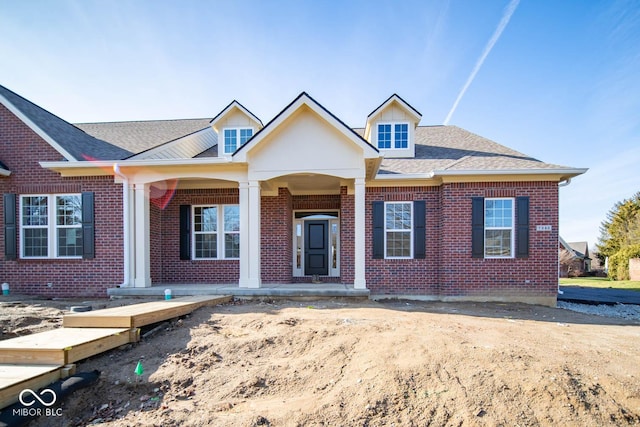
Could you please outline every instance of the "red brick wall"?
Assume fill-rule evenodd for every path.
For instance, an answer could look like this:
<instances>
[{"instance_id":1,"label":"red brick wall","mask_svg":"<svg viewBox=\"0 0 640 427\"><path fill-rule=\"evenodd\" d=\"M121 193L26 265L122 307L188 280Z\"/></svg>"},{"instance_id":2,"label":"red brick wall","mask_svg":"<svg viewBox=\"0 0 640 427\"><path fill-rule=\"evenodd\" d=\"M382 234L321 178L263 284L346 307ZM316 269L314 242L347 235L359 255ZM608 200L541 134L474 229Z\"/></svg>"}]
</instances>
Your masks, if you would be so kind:
<instances>
[{"instance_id":1,"label":"red brick wall","mask_svg":"<svg viewBox=\"0 0 640 427\"><path fill-rule=\"evenodd\" d=\"M558 272L558 188L555 182L521 182L517 183L474 183L446 184L442 186L442 262L441 295L452 296L553 297L557 294ZM471 200L473 196L490 197L507 197L528 196L530 200L530 236L529 257L520 259L481 259L471 258ZM552 231L536 231L536 225L552 225Z\"/></svg>"},{"instance_id":2,"label":"red brick wall","mask_svg":"<svg viewBox=\"0 0 640 427\"><path fill-rule=\"evenodd\" d=\"M4 147L0 159L12 173L9 177L0 177L0 191L17 195L94 192L95 212L95 237L96 255L94 259L75 259L69 260L57 259L37 260L21 259L4 261L4 227L0 228L0 282L9 282L12 292L55 297L106 297L106 289L122 282L123 276L122 209L122 186L114 183L112 177L61 178L59 174L40 167L39 161L59 161L63 157L2 105L0 105L0 146ZM19 197L15 214L19 215Z\"/></svg>"},{"instance_id":3,"label":"red brick wall","mask_svg":"<svg viewBox=\"0 0 640 427\"><path fill-rule=\"evenodd\" d=\"M163 213L164 209L159 205L154 203L150 203L150 275L152 280L152 284L158 283L162 283L163 274L162 269L163 269L164 245L168 243L163 240Z\"/></svg>"},{"instance_id":4,"label":"red brick wall","mask_svg":"<svg viewBox=\"0 0 640 427\"><path fill-rule=\"evenodd\" d=\"M366 190L367 268L366 272L367 286L373 294L408 294L441 297L554 297L557 291L558 193L556 182L528 182L524 183L481 183L445 184L440 187L390 188L371 188ZM507 197L530 196L530 257L522 259L475 259L471 257L471 200L473 196L492 197ZM371 203L376 200L387 201L401 201L426 200L426 258L422 260L377 260L372 258L372 232ZM535 232L536 225L552 225L552 232Z\"/></svg>"},{"instance_id":5,"label":"red brick wall","mask_svg":"<svg viewBox=\"0 0 640 427\"><path fill-rule=\"evenodd\" d=\"M439 187L389 187L387 188L368 188L366 192L366 283L372 294L392 294L439 295L440 270L440 258L440 220ZM373 201L415 201L424 199L426 211L425 237L426 259L373 259L372 205Z\"/></svg>"},{"instance_id":6,"label":"red brick wall","mask_svg":"<svg viewBox=\"0 0 640 427\"><path fill-rule=\"evenodd\" d=\"M292 214L293 198L287 188L278 188L278 196L263 196L261 202L261 266L262 282L266 284L271 283L292 283Z\"/></svg>"},{"instance_id":7,"label":"red brick wall","mask_svg":"<svg viewBox=\"0 0 640 427\"><path fill-rule=\"evenodd\" d=\"M340 202L340 265L341 283L346 284L353 284L355 276L354 261L354 245L355 235L354 231L355 225L355 196L347 194L347 187L341 187Z\"/></svg>"},{"instance_id":8,"label":"red brick wall","mask_svg":"<svg viewBox=\"0 0 640 427\"><path fill-rule=\"evenodd\" d=\"M151 253L152 275L152 283L180 283L184 284L197 283L206 283L237 284L239 279L239 260L180 260L179 241L180 234L179 213L180 205L239 204L239 196L237 187L227 189L206 189L178 190L163 210L161 206L152 207L158 213L151 216L160 216L161 220L152 225L151 242L151 247L157 249Z\"/></svg>"}]
</instances>

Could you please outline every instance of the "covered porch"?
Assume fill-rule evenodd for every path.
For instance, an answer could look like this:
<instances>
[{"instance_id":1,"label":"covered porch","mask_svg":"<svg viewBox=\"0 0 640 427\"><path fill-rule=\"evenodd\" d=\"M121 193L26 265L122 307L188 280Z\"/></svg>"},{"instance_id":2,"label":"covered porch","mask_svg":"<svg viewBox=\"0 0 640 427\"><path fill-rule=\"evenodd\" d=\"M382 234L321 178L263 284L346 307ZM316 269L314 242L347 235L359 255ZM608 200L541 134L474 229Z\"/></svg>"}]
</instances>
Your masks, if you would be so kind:
<instances>
[{"instance_id":1,"label":"covered porch","mask_svg":"<svg viewBox=\"0 0 640 427\"><path fill-rule=\"evenodd\" d=\"M273 288L273 283L310 282L310 276L321 277L322 283L312 283L318 289L322 284L366 290L365 265L366 181L374 178L382 158L376 149L307 96L301 96L276 118L232 154L219 157L164 161L120 162L119 169L125 195L125 277L122 287L149 288L158 283L234 283L234 288L252 289ZM160 190L162 203L149 203Z\"/></svg>"}]
</instances>

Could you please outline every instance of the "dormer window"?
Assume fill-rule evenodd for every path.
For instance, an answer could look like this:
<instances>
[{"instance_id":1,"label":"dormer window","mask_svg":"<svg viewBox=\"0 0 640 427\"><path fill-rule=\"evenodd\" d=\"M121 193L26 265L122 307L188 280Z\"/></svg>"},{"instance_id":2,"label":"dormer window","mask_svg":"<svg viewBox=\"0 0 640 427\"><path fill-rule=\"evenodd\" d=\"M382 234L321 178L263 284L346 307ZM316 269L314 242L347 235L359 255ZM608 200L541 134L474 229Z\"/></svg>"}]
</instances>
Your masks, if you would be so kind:
<instances>
[{"instance_id":1,"label":"dormer window","mask_svg":"<svg viewBox=\"0 0 640 427\"><path fill-rule=\"evenodd\" d=\"M421 118L421 114L396 94L390 97L371 113L367 117L367 121L364 132L364 137L368 142L379 150L385 157L392 158L414 158L416 145L415 139L415 130Z\"/></svg>"},{"instance_id":2,"label":"dormer window","mask_svg":"<svg viewBox=\"0 0 640 427\"><path fill-rule=\"evenodd\" d=\"M224 136L224 154L233 154L236 150L250 139L253 135L253 128L225 128L223 132Z\"/></svg>"},{"instance_id":3,"label":"dormer window","mask_svg":"<svg viewBox=\"0 0 640 427\"><path fill-rule=\"evenodd\" d=\"M383 150L390 149L407 149L409 145L409 123L379 123L377 126L378 132L377 134L378 148Z\"/></svg>"}]
</instances>

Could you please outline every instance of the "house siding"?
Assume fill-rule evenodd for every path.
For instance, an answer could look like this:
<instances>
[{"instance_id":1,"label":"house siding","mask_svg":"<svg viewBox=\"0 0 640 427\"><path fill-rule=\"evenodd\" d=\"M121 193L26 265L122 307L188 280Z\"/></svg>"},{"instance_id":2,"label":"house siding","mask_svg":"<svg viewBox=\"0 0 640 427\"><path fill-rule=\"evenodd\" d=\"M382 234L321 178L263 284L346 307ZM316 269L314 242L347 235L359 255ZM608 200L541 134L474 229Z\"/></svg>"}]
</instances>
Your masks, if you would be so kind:
<instances>
[{"instance_id":1,"label":"house siding","mask_svg":"<svg viewBox=\"0 0 640 427\"><path fill-rule=\"evenodd\" d=\"M2 160L11 171L11 175L0 179L0 192L19 195L93 192L95 204L95 259L22 259L19 254L17 259L9 261L0 258L1 281L9 282L12 292L53 297L105 297L106 289L122 282L123 274L122 186L113 182L112 176L104 177L63 178L58 174L39 166L39 161L57 161L61 159L61 155L12 113L0 104L0 140L5 148ZM0 227L0 245L4 255L4 229ZM17 199L16 214L18 219L20 203ZM18 231L18 249L20 244Z\"/></svg>"}]
</instances>

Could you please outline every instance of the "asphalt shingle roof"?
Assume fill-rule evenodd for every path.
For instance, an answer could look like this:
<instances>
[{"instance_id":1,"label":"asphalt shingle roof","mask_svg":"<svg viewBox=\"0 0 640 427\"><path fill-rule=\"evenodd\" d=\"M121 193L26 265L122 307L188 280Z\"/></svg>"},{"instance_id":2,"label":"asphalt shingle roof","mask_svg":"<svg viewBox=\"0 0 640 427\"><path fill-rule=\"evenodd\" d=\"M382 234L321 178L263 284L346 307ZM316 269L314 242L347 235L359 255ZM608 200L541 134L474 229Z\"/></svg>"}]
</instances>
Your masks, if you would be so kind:
<instances>
[{"instance_id":1,"label":"asphalt shingle roof","mask_svg":"<svg viewBox=\"0 0 640 427\"><path fill-rule=\"evenodd\" d=\"M385 158L380 167L379 174L404 174L427 173L434 171L504 170L549 169L564 168L564 166L545 163L483 137L477 135L456 126L418 126L415 131L415 158Z\"/></svg>"},{"instance_id":2,"label":"asphalt shingle roof","mask_svg":"<svg viewBox=\"0 0 640 427\"><path fill-rule=\"evenodd\" d=\"M110 142L133 154L137 154L155 147L159 145L193 133L209 126L209 118L201 119L186 119L118 122L88 123L76 124L77 127L97 138Z\"/></svg>"},{"instance_id":3,"label":"asphalt shingle roof","mask_svg":"<svg viewBox=\"0 0 640 427\"><path fill-rule=\"evenodd\" d=\"M121 159L129 156L133 153L123 148L95 137L31 102L8 89L0 85L0 94L6 98L9 102L64 149L77 160L83 160L96 159L100 160L113 159Z\"/></svg>"},{"instance_id":4,"label":"asphalt shingle roof","mask_svg":"<svg viewBox=\"0 0 640 427\"><path fill-rule=\"evenodd\" d=\"M102 160L119 160L127 158L207 128L210 122L210 118L95 123L85 123L73 125L52 114L0 85L0 93L10 102L62 147L78 160L86 160L90 158ZM383 158L378 174L426 174L436 171L462 172L467 171L545 170L559 169L567 167L543 162L480 136L455 126L418 126L415 130L415 158ZM217 157L217 146L213 146L194 157ZM364 129L356 127L355 132L362 136Z\"/></svg>"}]
</instances>

